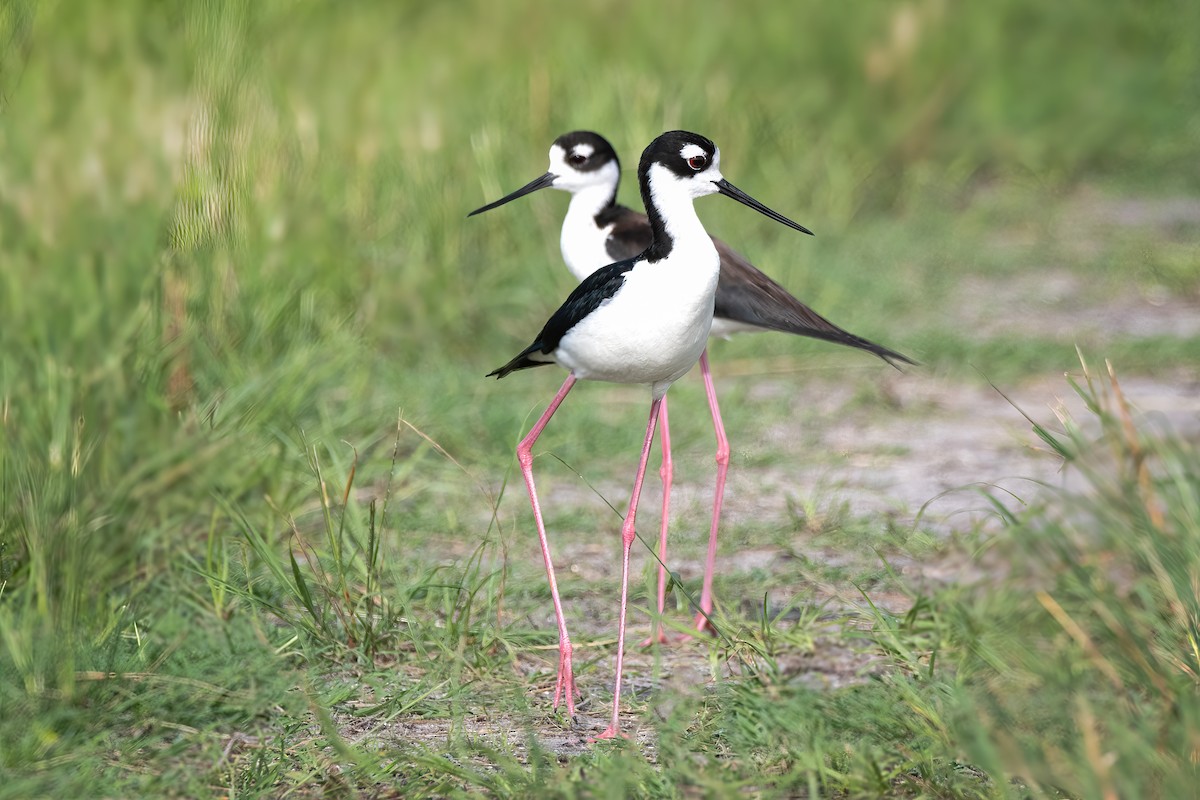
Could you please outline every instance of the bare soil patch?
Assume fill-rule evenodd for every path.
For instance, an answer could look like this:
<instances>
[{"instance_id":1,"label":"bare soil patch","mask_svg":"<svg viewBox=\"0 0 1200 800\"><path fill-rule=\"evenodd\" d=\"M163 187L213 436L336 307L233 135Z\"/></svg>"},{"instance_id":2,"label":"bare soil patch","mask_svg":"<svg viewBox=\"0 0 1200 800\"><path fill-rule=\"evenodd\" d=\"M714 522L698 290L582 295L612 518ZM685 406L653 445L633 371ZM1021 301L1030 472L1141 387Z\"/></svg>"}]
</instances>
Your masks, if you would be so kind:
<instances>
[{"instance_id":1,"label":"bare soil patch","mask_svg":"<svg viewBox=\"0 0 1200 800\"><path fill-rule=\"evenodd\" d=\"M814 545L812 532L797 524L795 508L817 497L823 507L929 533L941 537L995 523L985 490L1015 509L1049 487L1066 486L1073 476L1033 433L1020 409L1041 424L1059 430L1058 414L1066 413L1088 425L1086 409L1061 376L1038 377L1004 388L1009 400L981 379L971 385L915 372L883 375L872 382L878 398L864 403L862 380L792 381L785 376L732 378L725 381L753 381L747 392L753 401L786 405L764 435L769 445L786 450L797 442L794 454L765 466L736 465L731 469L717 582L769 573L780 595L804 592L835 610L861 601L848 586L808 586L795 555L836 566L858 567L877 558L869 541L851 549ZM584 695L573 722L550 710L557 652L550 647L525 654L520 661L533 706L545 712L527 720L481 712L462 721L460 731L523 755L531 726L541 746L562 756L583 751L607 722L613 680L619 547L615 515L611 540L572 530L554 530L551 536L576 652L577 680ZM623 713L627 729L651 759L654 755L653 726L640 726L640 713L666 716L679 698L713 690L722 677L738 673L736 660L711 659L711 639L644 649L635 644L649 632L645 613L631 611ZM1200 439L1200 373L1179 371L1169 375L1128 377L1121 384L1142 424ZM701 578L711 490L711 468L678 470L674 507L683 523L675 526L669 565L694 588ZM784 678L817 687L838 687L862 680L877 667L877 655L857 649L843 636L829 636L783 657ZM951 548L934 558L890 557L891 567L914 583L977 580L979 567ZM440 742L452 732L449 720L411 720L368 734L395 742ZM738 526L748 522L792 528L791 542L738 542ZM656 539L658 498L656 476L649 476L643 500L642 536ZM895 612L904 612L908 597L881 587L871 600ZM516 546L509 558L541 563L531 531L527 547ZM526 621L549 632L555 626L548 602ZM602 507L594 493L561 487ZM524 493L511 492L505 503L524 504ZM635 562L649 564L649 556L635 545ZM684 612L667 610L676 623L691 618ZM745 604L738 597L718 596L719 603ZM645 595L635 588L634 604L644 609ZM707 451L691 460L707 465ZM635 565L634 581L645 574ZM744 602L761 603L761 594Z\"/></svg>"}]
</instances>

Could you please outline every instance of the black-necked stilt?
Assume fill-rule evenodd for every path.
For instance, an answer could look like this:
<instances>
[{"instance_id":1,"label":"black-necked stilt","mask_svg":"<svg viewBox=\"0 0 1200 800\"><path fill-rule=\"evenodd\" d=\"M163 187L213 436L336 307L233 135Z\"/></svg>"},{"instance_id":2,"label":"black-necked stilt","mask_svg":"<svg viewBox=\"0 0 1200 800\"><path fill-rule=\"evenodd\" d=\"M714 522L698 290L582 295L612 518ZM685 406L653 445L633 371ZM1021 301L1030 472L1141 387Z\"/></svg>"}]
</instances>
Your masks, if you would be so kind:
<instances>
[{"instance_id":1,"label":"black-necked stilt","mask_svg":"<svg viewBox=\"0 0 1200 800\"><path fill-rule=\"evenodd\" d=\"M610 738L619 734L619 704L623 663L630 549L635 535L635 514L655 428L667 389L693 366L704 351L712 323L721 257L694 210L693 199L719 192L799 231L810 231L763 205L724 180L719 169L719 151L709 139L694 133L675 131L661 134L643 151L638 170L641 192L649 217L650 243L640 255L601 267L586 277L548 321L532 343L508 363L489 374L502 378L516 370L558 362L570 372L549 406L516 450L529 493L552 594L560 638L560 659L554 701L556 708L565 691L570 715L574 715L575 688L571 663L572 648L566 627L532 472L532 447L577 379L650 385L652 398L646 432L627 514L622 525L622 580L613 711L610 725L596 738Z\"/></svg>"},{"instance_id":2,"label":"black-necked stilt","mask_svg":"<svg viewBox=\"0 0 1200 800\"><path fill-rule=\"evenodd\" d=\"M652 242L652 224L648 216L616 203L620 172L618 156L606 138L589 131L576 131L559 136L550 148L548 172L523 187L470 213L476 215L543 188L563 189L572 195L560 236L561 252L570 271L580 280L614 260L630 258L644 251ZM848 332L816 313L721 240L712 238L721 260L711 336L726 338L736 332L777 331L815 338L865 350L895 366L895 362L915 363L906 356ZM718 530L729 457L729 448L705 350L699 358L717 440L717 480L707 556L696 629L705 630L712 607L712 583ZM664 397L661 412L664 496L659 559L665 563L668 509L672 472L667 404ZM659 566L658 609L661 614L665 603L666 569Z\"/></svg>"}]
</instances>

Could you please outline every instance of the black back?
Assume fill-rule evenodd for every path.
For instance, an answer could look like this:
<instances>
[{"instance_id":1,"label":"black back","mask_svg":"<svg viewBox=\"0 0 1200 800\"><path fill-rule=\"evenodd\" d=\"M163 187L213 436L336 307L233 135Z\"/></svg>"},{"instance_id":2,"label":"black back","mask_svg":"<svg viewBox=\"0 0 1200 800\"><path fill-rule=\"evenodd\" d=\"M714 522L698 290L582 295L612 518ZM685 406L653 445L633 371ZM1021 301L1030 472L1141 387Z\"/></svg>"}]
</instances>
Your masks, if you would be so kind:
<instances>
[{"instance_id":1,"label":"black back","mask_svg":"<svg viewBox=\"0 0 1200 800\"><path fill-rule=\"evenodd\" d=\"M651 243L651 230L647 216L615 202L596 216L596 224L601 228L613 225L606 240L606 252L614 261L630 258L645 252Z\"/></svg>"}]
</instances>

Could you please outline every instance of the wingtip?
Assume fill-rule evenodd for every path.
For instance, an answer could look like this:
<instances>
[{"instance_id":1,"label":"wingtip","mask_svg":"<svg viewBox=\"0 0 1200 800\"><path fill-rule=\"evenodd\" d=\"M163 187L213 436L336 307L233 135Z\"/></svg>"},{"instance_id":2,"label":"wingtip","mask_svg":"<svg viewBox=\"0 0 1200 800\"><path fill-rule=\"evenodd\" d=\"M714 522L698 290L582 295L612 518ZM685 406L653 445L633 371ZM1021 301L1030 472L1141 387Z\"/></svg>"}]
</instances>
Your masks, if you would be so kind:
<instances>
[{"instance_id":1,"label":"wingtip","mask_svg":"<svg viewBox=\"0 0 1200 800\"><path fill-rule=\"evenodd\" d=\"M890 351L885 354L881 353L877 354L891 366L902 373L905 373L904 366L919 367L923 366L920 362L894 351Z\"/></svg>"}]
</instances>

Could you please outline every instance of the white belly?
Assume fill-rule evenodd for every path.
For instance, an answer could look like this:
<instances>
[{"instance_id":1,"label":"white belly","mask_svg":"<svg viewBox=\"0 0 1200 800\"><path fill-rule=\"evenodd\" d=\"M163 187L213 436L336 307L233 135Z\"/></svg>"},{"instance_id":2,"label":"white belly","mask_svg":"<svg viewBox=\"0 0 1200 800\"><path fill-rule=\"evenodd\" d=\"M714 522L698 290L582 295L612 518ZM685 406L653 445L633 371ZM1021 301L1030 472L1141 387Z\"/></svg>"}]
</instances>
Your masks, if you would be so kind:
<instances>
[{"instance_id":1,"label":"white belly","mask_svg":"<svg viewBox=\"0 0 1200 800\"><path fill-rule=\"evenodd\" d=\"M565 264L576 279L581 281L597 269L613 262L607 251L608 236L612 229L611 224L602 229L595 227L590 211L586 214L580 212L568 214L561 231L560 246ZM736 333L751 332L764 332L763 328L750 324L728 319L714 318L709 336L726 340Z\"/></svg>"},{"instance_id":2,"label":"white belly","mask_svg":"<svg viewBox=\"0 0 1200 800\"><path fill-rule=\"evenodd\" d=\"M601 305L564 335L554 355L555 359L581 379L652 385L656 396L660 396L671 384L689 371L704 350L710 331L718 269L713 257L711 267L694 261L686 266L642 263L628 274L625 284L615 296Z\"/></svg>"}]
</instances>

